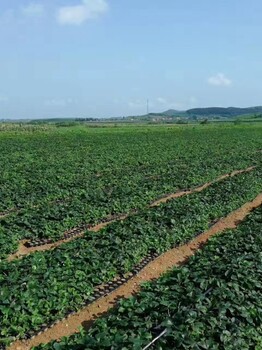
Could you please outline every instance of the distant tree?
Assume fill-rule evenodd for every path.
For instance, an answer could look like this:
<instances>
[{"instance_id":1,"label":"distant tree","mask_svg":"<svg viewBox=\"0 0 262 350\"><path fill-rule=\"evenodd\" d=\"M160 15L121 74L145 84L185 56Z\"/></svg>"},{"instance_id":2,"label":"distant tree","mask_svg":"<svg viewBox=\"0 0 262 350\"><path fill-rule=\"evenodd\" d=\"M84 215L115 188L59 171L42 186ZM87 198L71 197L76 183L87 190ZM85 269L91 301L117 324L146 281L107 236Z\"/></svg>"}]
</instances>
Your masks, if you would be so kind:
<instances>
[{"instance_id":1,"label":"distant tree","mask_svg":"<svg viewBox=\"0 0 262 350\"><path fill-rule=\"evenodd\" d=\"M188 124L188 121L180 119L180 120L177 121L176 124Z\"/></svg>"},{"instance_id":2,"label":"distant tree","mask_svg":"<svg viewBox=\"0 0 262 350\"><path fill-rule=\"evenodd\" d=\"M238 125L242 123L240 119L235 119L233 123L235 124L233 125Z\"/></svg>"}]
</instances>

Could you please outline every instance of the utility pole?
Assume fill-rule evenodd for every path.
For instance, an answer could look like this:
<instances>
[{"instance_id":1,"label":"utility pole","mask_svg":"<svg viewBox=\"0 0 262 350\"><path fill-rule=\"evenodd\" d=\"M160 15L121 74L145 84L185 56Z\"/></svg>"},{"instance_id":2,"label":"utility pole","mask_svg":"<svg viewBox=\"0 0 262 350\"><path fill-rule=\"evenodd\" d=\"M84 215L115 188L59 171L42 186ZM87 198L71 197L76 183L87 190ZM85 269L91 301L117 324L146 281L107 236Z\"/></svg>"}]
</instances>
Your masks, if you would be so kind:
<instances>
[{"instance_id":1,"label":"utility pole","mask_svg":"<svg viewBox=\"0 0 262 350\"><path fill-rule=\"evenodd\" d=\"M149 99L147 99L147 116L149 113Z\"/></svg>"}]
</instances>

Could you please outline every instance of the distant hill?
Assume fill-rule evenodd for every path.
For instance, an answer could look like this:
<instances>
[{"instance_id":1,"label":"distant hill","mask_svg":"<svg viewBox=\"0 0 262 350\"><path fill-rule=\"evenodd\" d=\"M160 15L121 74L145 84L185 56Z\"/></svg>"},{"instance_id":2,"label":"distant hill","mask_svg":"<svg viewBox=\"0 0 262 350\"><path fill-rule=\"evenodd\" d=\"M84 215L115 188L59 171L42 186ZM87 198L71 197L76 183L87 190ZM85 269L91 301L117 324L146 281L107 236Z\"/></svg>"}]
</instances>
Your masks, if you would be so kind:
<instances>
[{"instance_id":1,"label":"distant hill","mask_svg":"<svg viewBox=\"0 0 262 350\"><path fill-rule=\"evenodd\" d=\"M170 117L180 116L186 114L186 111L182 111L171 109L170 109L166 111L161 113L162 115Z\"/></svg>"},{"instance_id":2,"label":"distant hill","mask_svg":"<svg viewBox=\"0 0 262 350\"><path fill-rule=\"evenodd\" d=\"M186 123L191 120L216 119L220 120L227 119L233 119L238 117L247 118L262 118L262 106L255 106L246 108L230 107L226 108L220 107L196 108L183 111L179 111L174 109L170 109L163 112L155 113L151 113L143 115L136 115L124 117L104 118L92 118L90 117L86 118L82 117L74 118L61 118L39 119L31 120L30 123L37 123L35 124L44 123L60 123L99 122L136 122L171 123L175 122L182 123Z\"/></svg>"},{"instance_id":3,"label":"distant hill","mask_svg":"<svg viewBox=\"0 0 262 350\"><path fill-rule=\"evenodd\" d=\"M209 117L218 116L227 118L240 116L242 115L246 115L261 114L262 112L262 106L258 106L254 107L243 108L231 107L225 108L219 107L199 108L190 109L185 112L189 116L196 116Z\"/></svg>"},{"instance_id":4,"label":"distant hill","mask_svg":"<svg viewBox=\"0 0 262 350\"><path fill-rule=\"evenodd\" d=\"M152 116L156 115L168 117L183 117L192 118L193 116L198 117L204 117L208 118L215 117L219 117L230 118L245 115L262 114L262 106L257 106L255 107L242 108L234 107L230 107L226 108L220 107L196 108L184 111L180 111L172 109L165 111L161 113L151 113L147 116Z\"/></svg>"}]
</instances>

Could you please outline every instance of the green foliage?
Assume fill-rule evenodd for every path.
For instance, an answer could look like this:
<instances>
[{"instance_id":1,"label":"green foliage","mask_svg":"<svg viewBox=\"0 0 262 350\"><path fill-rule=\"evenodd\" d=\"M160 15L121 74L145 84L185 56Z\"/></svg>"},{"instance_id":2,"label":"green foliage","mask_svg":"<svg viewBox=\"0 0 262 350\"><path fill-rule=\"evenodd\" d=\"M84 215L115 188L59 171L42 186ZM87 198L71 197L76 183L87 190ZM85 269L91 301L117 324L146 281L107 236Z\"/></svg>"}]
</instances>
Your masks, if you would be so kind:
<instances>
[{"instance_id":1,"label":"green foliage","mask_svg":"<svg viewBox=\"0 0 262 350\"><path fill-rule=\"evenodd\" d=\"M90 297L97 285L112 280L115 276L129 271L152 250L162 252L189 240L205 229L216 219L227 214L253 198L261 191L261 151L262 147L261 128L240 126L216 127L208 125L204 128L185 126L168 127L154 126L88 128L84 126L64 127L29 125L16 126L0 129L0 212L11 211L9 215L0 219L0 325L0 340L2 344L8 343L14 335L21 337L31 331L38 330L41 325L62 318L69 310L79 310ZM114 223L98 233L88 232L83 238L67 243L52 251L40 252L10 263L3 260L9 253L14 252L20 239L49 238L56 241L67 230L82 224L95 224L111 215L129 212L137 208L138 213L121 222ZM173 200L156 208L146 209L149 203L158 198L181 189L188 189L214 179L220 175L257 164L257 169L252 172L235 176L214 184L203 192ZM142 329L128 338L136 349L152 338L151 320L145 319L148 330L144 333ZM98 338L110 346L110 337L99 333ZM121 343L124 337L115 335L115 341ZM163 306L169 306L169 301L164 299ZM163 319L163 325L167 326L169 319ZM196 324L196 335L202 328L198 329ZM56 343L55 348L61 347Z\"/></svg>"},{"instance_id":2,"label":"green foliage","mask_svg":"<svg viewBox=\"0 0 262 350\"><path fill-rule=\"evenodd\" d=\"M241 119L238 118L234 120L234 125L240 125L242 123Z\"/></svg>"},{"instance_id":3,"label":"green foliage","mask_svg":"<svg viewBox=\"0 0 262 350\"><path fill-rule=\"evenodd\" d=\"M33 348L37 350L51 350L55 349L66 350L75 350L94 349L98 350L121 349L141 349L165 329L168 333L156 342L155 349L178 349L211 349L216 350L253 349L260 350L262 342L262 285L261 281L262 261L261 253L262 245L261 225L262 219L262 207L259 208L236 230L224 233L214 238L198 253L190 259L186 265L174 269L156 281L147 284L137 296L121 301L117 308L113 309L108 316L98 319L88 331L65 338L59 343L53 343Z\"/></svg>"},{"instance_id":4,"label":"green foliage","mask_svg":"<svg viewBox=\"0 0 262 350\"><path fill-rule=\"evenodd\" d=\"M11 263L3 262L0 266L0 305L9 305L0 308L1 338L8 338L19 335L23 336L30 330L37 330L43 323L47 323L63 317L67 311L79 309L90 297L96 286L112 280L115 276L129 271L151 251L164 252L173 247L192 239L195 235L207 229L214 220L229 213L257 195L261 190L261 169L227 179L219 183L214 184L202 192L172 200L158 207L142 211L138 214L132 216L122 222L116 222L99 232L95 233L87 232L84 238L80 238L62 245L54 250L36 253Z\"/></svg>"},{"instance_id":5,"label":"green foliage","mask_svg":"<svg viewBox=\"0 0 262 350\"><path fill-rule=\"evenodd\" d=\"M217 176L261 162L261 155L255 151L262 148L261 128L255 127L208 127L203 130L199 128L181 127L138 127L100 128L92 129L83 127L61 128L47 127L46 131L41 127L33 126L34 132L29 128L18 131L7 130L0 134L0 212L14 209L18 211L0 220L0 240L2 244L0 259L15 251L20 239L44 238L59 239L65 231L83 224L94 224L112 215L128 212L136 208L144 208L150 202L166 194L185 188L191 188L207 181L213 180Z\"/></svg>"},{"instance_id":6,"label":"green foliage","mask_svg":"<svg viewBox=\"0 0 262 350\"><path fill-rule=\"evenodd\" d=\"M196 115L204 117L205 116L211 117L217 115L223 117L236 117L242 115L254 114L262 112L262 106L258 106L256 107L241 108L231 107L227 108L219 107L199 108L189 109L191 110L186 111L187 115Z\"/></svg>"}]
</instances>

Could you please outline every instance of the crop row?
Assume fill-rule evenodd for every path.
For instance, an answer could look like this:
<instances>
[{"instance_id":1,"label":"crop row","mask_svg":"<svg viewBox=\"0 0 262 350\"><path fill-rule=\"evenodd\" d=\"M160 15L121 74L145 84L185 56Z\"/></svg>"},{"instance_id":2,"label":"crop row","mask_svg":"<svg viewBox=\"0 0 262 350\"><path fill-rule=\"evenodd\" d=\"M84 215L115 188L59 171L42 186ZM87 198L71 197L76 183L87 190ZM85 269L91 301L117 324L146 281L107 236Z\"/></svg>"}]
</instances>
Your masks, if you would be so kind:
<instances>
[{"instance_id":1,"label":"crop row","mask_svg":"<svg viewBox=\"0 0 262 350\"><path fill-rule=\"evenodd\" d=\"M128 132L92 132L82 129L58 131L40 132L33 135L1 134L0 157L0 212L15 208L21 209L16 219L15 214L1 222L3 226L14 225L12 232L21 238L40 237L57 238L63 231L79 224L82 220L91 225L101 218L142 207L147 203L166 193L174 192L179 189L189 188L212 179L219 175L249 166L259 162L259 154L254 151L262 145L256 128L240 128L225 130L218 128L211 129L208 133L204 130L148 129L128 130ZM245 144L241 141L245 137Z\"/></svg>"},{"instance_id":2,"label":"crop row","mask_svg":"<svg viewBox=\"0 0 262 350\"><path fill-rule=\"evenodd\" d=\"M44 323L48 324L62 317L72 310L76 310L86 303L98 285L111 281L116 276L128 272L150 252L155 251L160 253L189 240L209 226L212 221L227 214L253 198L261 191L261 171L258 167L254 172L239 175L212 185L202 192L172 200L158 207L149 209L128 218L122 222L115 222L98 233L88 232L84 237L62 245L51 251L39 252L12 263L3 262L0 266L0 282L1 286L0 301L0 308L1 338L2 342L14 336L24 337L29 330L39 330Z\"/></svg>"},{"instance_id":3,"label":"crop row","mask_svg":"<svg viewBox=\"0 0 262 350\"><path fill-rule=\"evenodd\" d=\"M199 252L188 261L186 265L174 269L160 278L156 281L146 284L138 295L121 301L117 307L110 312L108 316L98 319L89 330L64 339L59 343L54 342L33 349L38 350L52 350L117 349L132 349L141 350L148 344L162 334L155 344L154 349L200 349L208 349L212 350L225 349L229 350L240 349L245 350L254 349L258 350L262 348L262 283L261 279L262 263L261 251L262 247L262 234L261 230L262 216L262 206L235 230L226 232L214 238Z\"/></svg>"},{"instance_id":4,"label":"crop row","mask_svg":"<svg viewBox=\"0 0 262 350\"><path fill-rule=\"evenodd\" d=\"M17 248L17 241L26 238L32 238L27 244L31 246L41 245L53 242L61 238L67 238L75 236L79 233L89 229L92 225L86 215L87 207L92 211L90 204L71 199L70 201L58 203L54 203L51 208L48 206L42 213L43 205L40 210L39 206L30 210L24 210L24 216L22 210L17 214L12 217L2 219L0 230L0 241L3 247L0 254L0 258L4 258L8 255L14 252ZM119 214L115 214L103 219L100 218L100 222L111 222L112 220L121 218L123 215ZM62 209L59 212L57 216L55 215L56 205L60 205ZM135 210L130 210L129 215L131 215Z\"/></svg>"}]
</instances>

